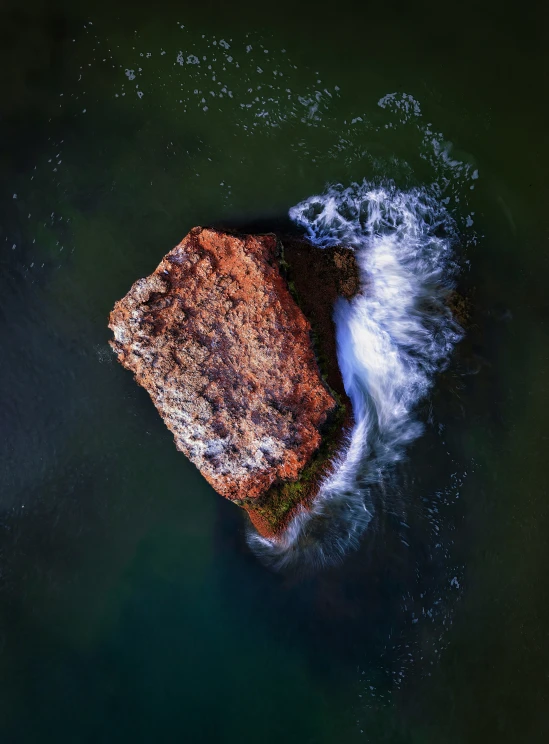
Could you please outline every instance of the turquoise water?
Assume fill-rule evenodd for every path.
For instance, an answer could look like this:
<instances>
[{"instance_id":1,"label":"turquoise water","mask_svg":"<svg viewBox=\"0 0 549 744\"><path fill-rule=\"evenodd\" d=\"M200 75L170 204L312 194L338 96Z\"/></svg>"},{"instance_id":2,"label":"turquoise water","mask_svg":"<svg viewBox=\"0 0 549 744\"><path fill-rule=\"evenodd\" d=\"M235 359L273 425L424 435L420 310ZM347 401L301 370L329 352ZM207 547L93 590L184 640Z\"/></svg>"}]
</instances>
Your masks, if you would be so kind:
<instances>
[{"instance_id":1,"label":"turquoise water","mask_svg":"<svg viewBox=\"0 0 549 744\"><path fill-rule=\"evenodd\" d=\"M548 348L546 124L547 42L543 11L508 15L501 6L421 4L304 10L289 4L244 7L99 4L87 8L29 2L0 10L1 323L0 578L0 731L3 742L289 742L473 743L546 741L549 735L546 454ZM146 395L111 357L106 322L113 303L195 224L280 224L294 204L336 182L346 185L364 180L393 181L401 190L435 184L461 231L459 289L471 302L466 336L418 413L426 428L378 495L378 508L358 550L341 565L312 575L268 572L247 548L242 513L218 497L179 452Z\"/></svg>"}]
</instances>

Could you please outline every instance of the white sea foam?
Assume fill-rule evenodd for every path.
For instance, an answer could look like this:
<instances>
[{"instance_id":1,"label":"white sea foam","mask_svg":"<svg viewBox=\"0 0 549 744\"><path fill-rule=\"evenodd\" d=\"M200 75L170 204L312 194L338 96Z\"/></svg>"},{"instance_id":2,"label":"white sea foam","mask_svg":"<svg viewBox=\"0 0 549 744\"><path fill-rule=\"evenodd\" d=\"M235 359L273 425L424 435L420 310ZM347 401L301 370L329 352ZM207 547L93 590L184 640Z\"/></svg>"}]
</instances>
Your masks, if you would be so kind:
<instances>
[{"instance_id":1,"label":"white sea foam","mask_svg":"<svg viewBox=\"0 0 549 744\"><path fill-rule=\"evenodd\" d=\"M452 251L454 228L451 217L435 195L426 190L399 191L391 185L380 187L365 183L347 188L333 186L322 195L310 197L290 210L290 218L306 231L307 237L320 248L341 244L354 248L361 276L361 292L351 301L340 299L335 307L338 359L347 393L352 403L355 423L343 451L322 484L312 510L299 512L280 539L270 541L251 531L248 543L275 569L295 561L303 564L320 565L336 561L357 544L373 515L371 487L382 480L387 467L402 457L406 446L421 434L422 426L414 412L415 405L429 392L435 373L443 368L461 332L444 302L454 270Z\"/></svg>"}]
</instances>

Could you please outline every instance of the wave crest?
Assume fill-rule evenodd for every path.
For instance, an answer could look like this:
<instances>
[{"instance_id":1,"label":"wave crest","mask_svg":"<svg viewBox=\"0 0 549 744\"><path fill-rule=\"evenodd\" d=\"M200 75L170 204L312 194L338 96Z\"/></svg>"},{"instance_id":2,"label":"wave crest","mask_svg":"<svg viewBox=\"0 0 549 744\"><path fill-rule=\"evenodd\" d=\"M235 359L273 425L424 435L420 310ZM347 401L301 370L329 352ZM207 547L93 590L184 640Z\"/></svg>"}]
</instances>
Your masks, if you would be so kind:
<instances>
[{"instance_id":1,"label":"wave crest","mask_svg":"<svg viewBox=\"0 0 549 744\"><path fill-rule=\"evenodd\" d=\"M422 424L413 413L416 405L431 389L434 375L443 368L462 332L444 301L455 272L452 247L456 234L452 218L434 194L422 189L400 191L392 185L374 186L365 182L345 188L340 185L329 187L324 194L313 196L290 209L290 219L304 229L309 240L320 248L341 244L354 249L361 277L361 292L350 301L339 299L334 309L339 363L346 391L352 403L355 423L347 442L321 486L311 510L300 510L282 536L272 541L250 531L248 543L266 563L278 569L294 562L315 567L339 561L351 549L356 548L373 515L372 485L380 483L388 467L402 458L405 447L422 433Z\"/></svg>"}]
</instances>

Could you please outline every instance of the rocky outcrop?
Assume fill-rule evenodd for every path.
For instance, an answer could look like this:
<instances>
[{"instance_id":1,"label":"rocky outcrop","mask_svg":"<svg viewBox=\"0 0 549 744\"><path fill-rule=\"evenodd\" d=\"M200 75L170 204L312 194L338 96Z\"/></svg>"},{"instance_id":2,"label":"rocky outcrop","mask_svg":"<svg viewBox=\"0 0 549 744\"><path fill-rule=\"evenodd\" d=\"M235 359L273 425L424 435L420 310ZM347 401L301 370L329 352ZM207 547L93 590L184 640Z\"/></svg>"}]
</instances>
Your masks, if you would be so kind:
<instances>
[{"instance_id":1,"label":"rocky outcrop","mask_svg":"<svg viewBox=\"0 0 549 744\"><path fill-rule=\"evenodd\" d=\"M324 477L330 469L333 459L343 447L346 435L353 425L352 406L346 394L337 358L336 332L333 317L333 307L339 296L351 300L360 289L359 271L353 250L340 247L320 249L306 241L292 236L282 236L283 253L280 262L284 276L301 309L311 324L314 350L324 379L338 404L328 423L323 429L321 445L301 473L298 481L286 481L274 485L256 505L244 505L253 524L263 536L275 537L287 526L297 510L310 508Z\"/></svg>"},{"instance_id":2,"label":"rocky outcrop","mask_svg":"<svg viewBox=\"0 0 549 744\"><path fill-rule=\"evenodd\" d=\"M151 275L136 282L111 313L109 326L115 334L111 344L119 360L148 392L168 428L173 432L177 448L186 454L219 493L258 514L254 522L263 534L273 534L285 524L296 503L278 515L269 515L269 494L285 483L296 483L319 449L324 428L331 426L340 406L321 375L311 343L311 326L291 293L279 267L280 245L275 235L236 235L210 229L195 228L167 255ZM331 319L330 298L324 298L328 315Z\"/></svg>"}]
</instances>

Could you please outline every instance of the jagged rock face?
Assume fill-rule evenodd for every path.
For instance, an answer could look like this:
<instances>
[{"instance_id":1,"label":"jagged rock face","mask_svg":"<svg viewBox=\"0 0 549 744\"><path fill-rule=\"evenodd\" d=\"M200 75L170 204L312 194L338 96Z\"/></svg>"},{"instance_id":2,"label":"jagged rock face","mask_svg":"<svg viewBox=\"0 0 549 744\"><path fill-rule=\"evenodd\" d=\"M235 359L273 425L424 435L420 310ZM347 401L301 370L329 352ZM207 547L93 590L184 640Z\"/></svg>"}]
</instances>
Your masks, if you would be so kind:
<instances>
[{"instance_id":1,"label":"jagged rock face","mask_svg":"<svg viewBox=\"0 0 549 744\"><path fill-rule=\"evenodd\" d=\"M351 300L360 290L360 276L354 253L351 249L339 246L321 249L304 240L287 236L281 238L284 245L284 259L289 267L289 276L297 292L300 307L311 324L318 339L323 358L323 370L331 390L336 391L347 404L351 414L351 405L346 395L337 359L337 348L333 309L338 297Z\"/></svg>"},{"instance_id":2,"label":"jagged rock face","mask_svg":"<svg viewBox=\"0 0 549 744\"><path fill-rule=\"evenodd\" d=\"M220 494L238 502L253 503L276 482L296 479L321 442L320 428L337 405L320 377L311 344L309 323L293 299L279 270L277 258L278 245L275 235L234 235L210 229L195 228L167 255L151 275L136 282L111 313L109 326L115 334L111 344L121 363L135 374L137 382L147 389L162 418L173 433L177 448L185 453Z\"/></svg>"},{"instance_id":3,"label":"jagged rock face","mask_svg":"<svg viewBox=\"0 0 549 744\"><path fill-rule=\"evenodd\" d=\"M315 353L320 361L322 373L329 386L330 391L338 396L339 410L334 414L333 423L323 433L323 444L303 473L298 488L289 483L270 489L261 505L245 505L252 524L262 536L275 539L283 532L297 513L311 508L323 480L331 470L333 461L345 443L347 435L353 424L352 405L346 394L337 357L336 329L333 317L334 304L340 296L350 301L360 290L360 275L353 250L341 246L321 249L304 240L291 235L284 235L280 238L284 247L283 258L286 277L297 295L300 308L312 325L315 342Z\"/></svg>"}]
</instances>

